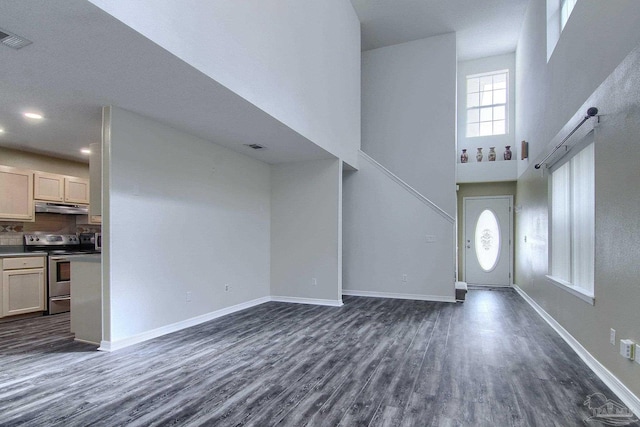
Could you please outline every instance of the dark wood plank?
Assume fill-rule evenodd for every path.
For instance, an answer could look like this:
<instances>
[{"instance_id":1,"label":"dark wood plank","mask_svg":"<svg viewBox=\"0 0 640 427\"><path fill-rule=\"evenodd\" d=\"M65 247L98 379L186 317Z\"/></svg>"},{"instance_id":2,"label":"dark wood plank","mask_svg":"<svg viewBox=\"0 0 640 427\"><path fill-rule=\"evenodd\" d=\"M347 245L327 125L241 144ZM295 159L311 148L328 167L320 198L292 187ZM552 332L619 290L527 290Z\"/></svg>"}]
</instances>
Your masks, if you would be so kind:
<instances>
[{"instance_id":1,"label":"dark wood plank","mask_svg":"<svg viewBox=\"0 0 640 427\"><path fill-rule=\"evenodd\" d=\"M588 394L599 392L615 400L615 396L561 339L516 293L509 289L470 291L464 304L348 297L341 308L277 303L268 303L112 353L100 353L92 346L74 342L67 314L0 323L0 425L52 426L181 425L378 426L558 426L581 425L590 414L582 404Z\"/></svg>"}]
</instances>

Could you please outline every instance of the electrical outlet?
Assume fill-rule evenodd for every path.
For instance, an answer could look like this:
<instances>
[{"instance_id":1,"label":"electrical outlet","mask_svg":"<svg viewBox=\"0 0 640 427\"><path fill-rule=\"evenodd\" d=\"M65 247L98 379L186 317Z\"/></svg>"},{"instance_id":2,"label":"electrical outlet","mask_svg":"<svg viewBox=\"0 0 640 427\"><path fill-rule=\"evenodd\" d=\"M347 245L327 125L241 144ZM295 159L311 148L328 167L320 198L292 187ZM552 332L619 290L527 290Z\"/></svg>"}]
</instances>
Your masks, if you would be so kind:
<instances>
[{"instance_id":1,"label":"electrical outlet","mask_svg":"<svg viewBox=\"0 0 640 427\"><path fill-rule=\"evenodd\" d=\"M640 364L640 344L636 344L635 347L635 359L634 359L636 363Z\"/></svg>"},{"instance_id":2,"label":"electrical outlet","mask_svg":"<svg viewBox=\"0 0 640 427\"><path fill-rule=\"evenodd\" d=\"M312 278L311 284L313 285L311 286L317 286L318 282L317 284L317 278Z\"/></svg>"},{"instance_id":3,"label":"electrical outlet","mask_svg":"<svg viewBox=\"0 0 640 427\"><path fill-rule=\"evenodd\" d=\"M225 290L227 293L230 289L230 285L229 284L225 284Z\"/></svg>"},{"instance_id":4,"label":"electrical outlet","mask_svg":"<svg viewBox=\"0 0 640 427\"><path fill-rule=\"evenodd\" d=\"M192 292L188 291L187 293L186 291L186 302L191 302L192 298Z\"/></svg>"},{"instance_id":5,"label":"electrical outlet","mask_svg":"<svg viewBox=\"0 0 640 427\"><path fill-rule=\"evenodd\" d=\"M616 333L615 329L611 328L610 331L610 344L615 346L616 340Z\"/></svg>"},{"instance_id":6,"label":"electrical outlet","mask_svg":"<svg viewBox=\"0 0 640 427\"><path fill-rule=\"evenodd\" d=\"M635 349L633 341L632 341L628 339L624 339L620 341L620 354L624 357L628 359L633 360L634 358L634 351Z\"/></svg>"},{"instance_id":7,"label":"electrical outlet","mask_svg":"<svg viewBox=\"0 0 640 427\"><path fill-rule=\"evenodd\" d=\"M406 283L408 281L407 274L403 274L401 280L402 282Z\"/></svg>"}]
</instances>

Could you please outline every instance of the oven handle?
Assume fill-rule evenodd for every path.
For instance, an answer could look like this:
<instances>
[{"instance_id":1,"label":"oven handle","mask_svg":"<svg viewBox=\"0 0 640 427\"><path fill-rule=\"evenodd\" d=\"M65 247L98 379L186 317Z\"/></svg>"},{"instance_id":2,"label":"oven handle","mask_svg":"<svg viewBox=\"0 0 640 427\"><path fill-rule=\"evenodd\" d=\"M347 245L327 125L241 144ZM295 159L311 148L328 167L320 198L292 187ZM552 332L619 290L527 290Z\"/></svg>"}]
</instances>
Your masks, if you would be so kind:
<instances>
[{"instance_id":1,"label":"oven handle","mask_svg":"<svg viewBox=\"0 0 640 427\"><path fill-rule=\"evenodd\" d=\"M60 260L69 261L68 257L50 257L50 260L58 261Z\"/></svg>"},{"instance_id":2,"label":"oven handle","mask_svg":"<svg viewBox=\"0 0 640 427\"><path fill-rule=\"evenodd\" d=\"M69 296L65 297L53 297L49 299L52 301L66 301L71 299L71 297Z\"/></svg>"}]
</instances>

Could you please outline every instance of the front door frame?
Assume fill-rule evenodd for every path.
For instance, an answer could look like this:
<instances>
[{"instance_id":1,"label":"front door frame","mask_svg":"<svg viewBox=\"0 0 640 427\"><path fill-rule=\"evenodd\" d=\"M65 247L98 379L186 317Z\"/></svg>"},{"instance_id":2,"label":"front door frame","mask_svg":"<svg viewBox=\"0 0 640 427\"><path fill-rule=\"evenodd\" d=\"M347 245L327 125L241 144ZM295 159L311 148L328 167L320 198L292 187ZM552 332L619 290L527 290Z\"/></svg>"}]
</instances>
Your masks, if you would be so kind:
<instances>
[{"instance_id":1,"label":"front door frame","mask_svg":"<svg viewBox=\"0 0 640 427\"><path fill-rule=\"evenodd\" d=\"M466 224L467 220L466 203L467 200L496 199L508 199L509 203L509 246L509 285L479 285L482 286L492 286L511 287L514 283L514 274L513 270L514 256L514 222L515 222L513 210L513 195L497 195L495 196L475 196L463 197L462 235L463 249L462 255L464 276L464 281L468 283L466 264L467 262L466 237Z\"/></svg>"}]
</instances>

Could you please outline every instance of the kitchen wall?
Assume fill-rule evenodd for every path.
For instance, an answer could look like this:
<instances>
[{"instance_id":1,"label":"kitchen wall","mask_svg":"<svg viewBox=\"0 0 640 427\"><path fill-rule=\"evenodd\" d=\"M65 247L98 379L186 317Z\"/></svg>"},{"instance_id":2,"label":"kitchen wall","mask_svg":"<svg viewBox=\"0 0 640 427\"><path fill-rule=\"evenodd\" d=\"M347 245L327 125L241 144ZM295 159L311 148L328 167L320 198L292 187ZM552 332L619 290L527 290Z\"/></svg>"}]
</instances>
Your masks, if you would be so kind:
<instances>
[{"instance_id":1,"label":"kitchen wall","mask_svg":"<svg viewBox=\"0 0 640 427\"><path fill-rule=\"evenodd\" d=\"M454 33L443 35L362 52L362 150L450 214L455 215L455 189L456 57L456 39Z\"/></svg>"},{"instance_id":2,"label":"kitchen wall","mask_svg":"<svg viewBox=\"0 0 640 427\"><path fill-rule=\"evenodd\" d=\"M342 305L342 235L341 231L342 213L342 164L338 159L320 160L272 165L271 188L271 294L275 299L317 303L331 305Z\"/></svg>"},{"instance_id":3,"label":"kitchen wall","mask_svg":"<svg viewBox=\"0 0 640 427\"><path fill-rule=\"evenodd\" d=\"M270 293L270 169L269 165L122 109L112 107L109 121L110 137L103 146L103 230L104 238L103 258L104 316L105 320L104 345L115 347L196 323L212 313L252 301L263 302Z\"/></svg>"},{"instance_id":4,"label":"kitchen wall","mask_svg":"<svg viewBox=\"0 0 640 427\"><path fill-rule=\"evenodd\" d=\"M638 398L640 394L640 365L620 357L618 344L609 344L609 328L617 330L617 339L628 338L640 343L640 311L636 308L640 295L637 242L640 237L640 223L637 214L640 210L640 186L638 138L640 131L640 29L640 3L635 1L602 2L595 0L583 0L577 3L548 63L546 59L545 29L546 17L545 0L530 1L516 55L518 79L517 124L516 140L526 139L530 144L530 160L520 162L516 204L523 207L516 217L516 283L594 357ZM548 174L532 167L547 151L573 128L591 105L600 108L600 122L594 130L596 168L595 287L595 305L590 305L550 283L545 277L548 272L549 241L548 234ZM584 134L595 124L592 119L579 133Z\"/></svg>"},{"instance_id":5,"label":"kitchen wall","mask_svg":"<svg viewBox=\"0 0 640 427\"><path fill-rule=\"evenodd\" d=\"M100 226L86 224L88 218L79 216L37 213L34 222L8 221L0 221L0 245L23 245L23 234L36 231L42 231L65 234L69 233L74 234L78 232L100 232ZM70 160L52 157L29 152L0 147L0 164L13 167L79 177L89 179L89 168L88 164Z\"/></svg>"},{"instance_id":6,"label":"kitchen wall","mask_svg":"<svg viewBox=\"0 0 640 427\"><path fill-rule=\"evenodd\" d=\"M465 197L493 196L504 195L512 195L515 204L516 199L517 183L514 181L509 181L505 182L477 183L460 184L457 193L457 214L458 212L457 231L458 263L458 281L465 281L464 272L464 244L463 225L464 221L463 212L463 201ZM514 225L514 236L518 235Z\"/></svg>"},{"instance_id":7,"label":"kitchen wall","mask_svg":"<svg viewBox=\"0 0 640 427\"><path fill-rule=\"evenodd\" d=\"M85 179L89 179L89 172L88 157L86 163L79 162L65 159L52 157L29 152L0 147L0 164L19 168L28 169L52 173L79 177Z\"/></svg>"},{"instance_id":8,"label":"kitchen wall","mask_svg":"<svg viewBox=\"0 0 640 427\"><path fill-rule=\"evenodd\" d=\"M360 23L349 1L345 0L325 0L317 2L301 2L293 0L200 1L196 0L144 0L133 2L125 0L89 0L93 3L194 67L247 100L329 152L355 167L360 142Z\"/></svg>"}]
</instances>

